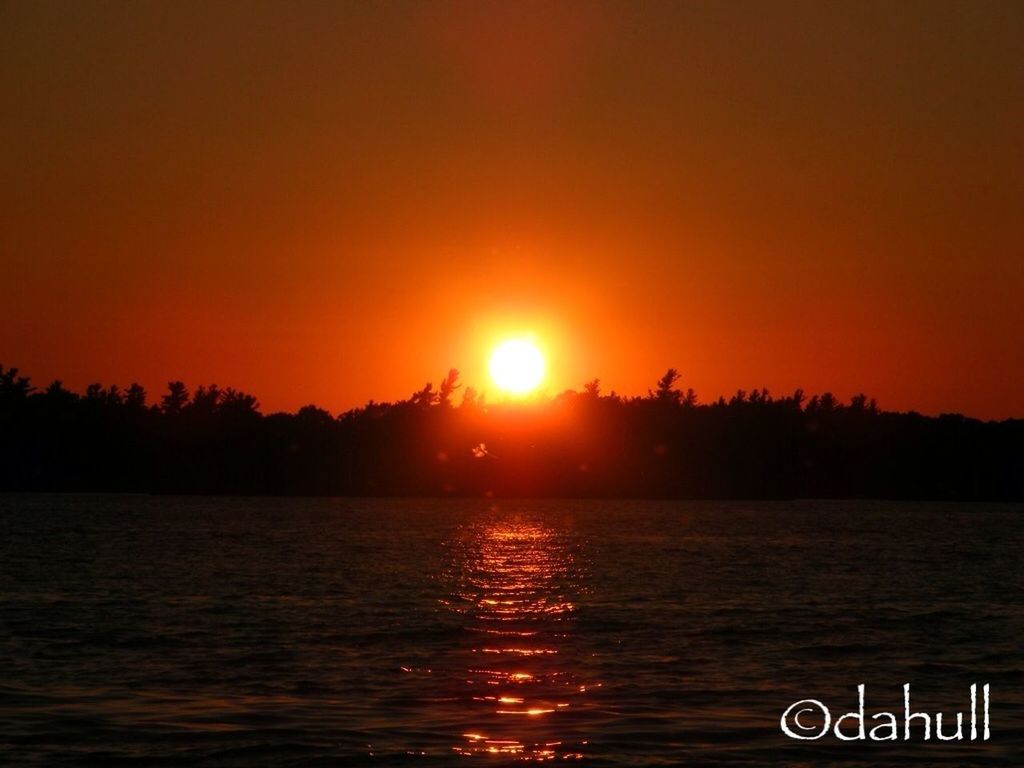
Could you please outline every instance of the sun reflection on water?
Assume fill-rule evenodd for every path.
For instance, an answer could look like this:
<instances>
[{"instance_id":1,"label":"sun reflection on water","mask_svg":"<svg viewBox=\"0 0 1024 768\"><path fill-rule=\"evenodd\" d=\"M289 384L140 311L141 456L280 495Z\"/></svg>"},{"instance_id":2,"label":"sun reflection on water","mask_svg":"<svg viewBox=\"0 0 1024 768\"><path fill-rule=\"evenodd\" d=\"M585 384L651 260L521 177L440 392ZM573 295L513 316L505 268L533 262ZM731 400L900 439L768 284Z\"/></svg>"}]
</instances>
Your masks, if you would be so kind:
<instances>
[{"instance_id":1,"label":"sun reflection on water","mask_svg":"<svg viewBox=\"0 0 1024 768\"><path fill-rule=\"evenodd\" d=\"M586 707L583 698L601 683L582 680L581 660L573 641L573 626L581 584L581 563L571 538L540 520L516 516L501 516L464 527L452 545L450 579L452 594L445 606L464 617L462 644L456 654L459 665L459 689L454 693L465 709L465 721L476 724L461 734L452 751L463 756L498 755L525 761L581 759L587 742L581 733L579 716Z\"/></svg>"}]
</instances>

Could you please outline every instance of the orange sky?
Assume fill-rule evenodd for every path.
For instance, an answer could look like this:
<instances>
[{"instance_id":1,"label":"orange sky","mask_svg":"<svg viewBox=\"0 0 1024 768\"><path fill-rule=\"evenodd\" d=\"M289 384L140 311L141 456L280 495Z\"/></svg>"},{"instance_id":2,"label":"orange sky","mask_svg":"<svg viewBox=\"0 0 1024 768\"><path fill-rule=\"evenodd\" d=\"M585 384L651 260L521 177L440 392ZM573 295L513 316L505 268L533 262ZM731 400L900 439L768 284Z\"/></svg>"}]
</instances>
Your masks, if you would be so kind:
<instances>
[{"instance_id":1,"label":"orange sky","mask_svg":"<svg viewBox=\"0 0 1024 768\"><path fill-rule=\"evenodd\" d=\"M1024 54L1024 7L1019 3L620 3L490 4L480 3L44 3L0 5L0 364L20 366L38 385L59 377L72 387L139 380L154 393L170 378L246 389L272 411L314 402L335 412L371 399L397 399L457 366L466 382L485 389L488 348L505 333L535 332L548 348L551 392L597 377L623 394L643 393L670 364L706 401L741 388L869 393L886 409L965 412L982 417L1024 416Z\"/></svg>"}]
</instances>

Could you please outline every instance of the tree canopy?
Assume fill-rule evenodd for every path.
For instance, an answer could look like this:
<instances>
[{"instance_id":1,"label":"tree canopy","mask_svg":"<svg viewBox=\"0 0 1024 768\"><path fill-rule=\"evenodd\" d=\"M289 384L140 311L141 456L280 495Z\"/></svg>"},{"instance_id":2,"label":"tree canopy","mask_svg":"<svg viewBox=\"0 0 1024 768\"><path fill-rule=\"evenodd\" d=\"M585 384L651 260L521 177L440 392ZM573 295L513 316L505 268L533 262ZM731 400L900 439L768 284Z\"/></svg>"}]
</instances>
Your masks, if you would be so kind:
<instances>
[{"instance_id":1,"label":"tree canopy","mask_svg":"<svg viewBox=\"0 0 1024 768\"><path fill-rule=\"evenodd\" d=\"M79 395L57 381L40 390L16 369L0 369L0 490L337 495L466 495L589 497L737 498L827 497L1024 500L1024 421L983 422L959 415L928 416L883 411L864 394L842 403L829 392L807 398L801 390L778 398L760 387L702 404L676 368L670 368L642 398L602 393L598 378L548 399L488 403L471 387L460 388L456 369L397 402L372 402L336 416L312 404L291 413L262 414L254 396L210 383L191 390L176 380L150 405L144 388L92 385Z\"/></svg>"}]
</instances>

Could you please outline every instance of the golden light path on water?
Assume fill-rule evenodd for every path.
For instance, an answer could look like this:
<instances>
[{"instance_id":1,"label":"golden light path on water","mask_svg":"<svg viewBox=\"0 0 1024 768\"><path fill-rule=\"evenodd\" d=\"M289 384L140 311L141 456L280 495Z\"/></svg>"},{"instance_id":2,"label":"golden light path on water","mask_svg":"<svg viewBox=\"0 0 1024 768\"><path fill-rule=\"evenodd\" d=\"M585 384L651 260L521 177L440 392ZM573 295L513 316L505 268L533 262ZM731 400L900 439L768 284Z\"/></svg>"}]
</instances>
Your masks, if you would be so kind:
<instances>
[{"instance_id":1,"label":"golden light path on water","mask_svg":"<svg viewBox=\"0 0 1024 768\"><path fill-rule=\"evenodd\" d=\"M568 537L540 520L516 516L503 516L466 526L452 548L452 596L444 603L464 617L464 644L458 654L461 691L455 692L466 708L466 722L476 723L463 731L451 749L462 756L500 755L524 761L582 759L587 743L579 718L586 693L601 684L583 679L572 633L581 586L579 557Z\"/></svg>"}]
</instances>

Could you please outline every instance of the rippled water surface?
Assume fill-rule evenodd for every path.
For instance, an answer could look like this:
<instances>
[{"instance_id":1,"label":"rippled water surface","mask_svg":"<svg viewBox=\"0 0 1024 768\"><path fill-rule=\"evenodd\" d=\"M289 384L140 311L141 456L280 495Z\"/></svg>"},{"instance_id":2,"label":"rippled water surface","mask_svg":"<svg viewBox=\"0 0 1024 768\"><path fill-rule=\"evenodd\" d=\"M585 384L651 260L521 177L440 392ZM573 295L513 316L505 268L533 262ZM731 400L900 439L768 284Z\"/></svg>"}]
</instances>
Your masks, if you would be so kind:
<instances>
[{"instance_id":1,"label":"rippled water surface","mask_svg":"<svg viewBox=\"0 0 1024 768\"><path fill-rule=\"evenodd\" d=\"M537 761L590 765L824 766L828 765L1024 765L1024 511L1019 507L836 502L765 503L456 501L21 496L0 498L0 763L6 765L210 765L214 766L487 765ZM967 711L971 683L992 686L992 738L989 742L799 743L780 734L778 717L796 699L819 698L840 714L855 708L857 683L867 684L869 711L902 711L902 684L910 681L918 710Z\"/></svg>"}]
</instances>

